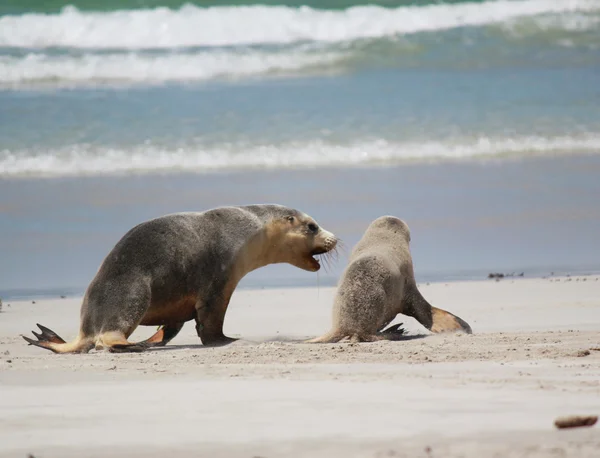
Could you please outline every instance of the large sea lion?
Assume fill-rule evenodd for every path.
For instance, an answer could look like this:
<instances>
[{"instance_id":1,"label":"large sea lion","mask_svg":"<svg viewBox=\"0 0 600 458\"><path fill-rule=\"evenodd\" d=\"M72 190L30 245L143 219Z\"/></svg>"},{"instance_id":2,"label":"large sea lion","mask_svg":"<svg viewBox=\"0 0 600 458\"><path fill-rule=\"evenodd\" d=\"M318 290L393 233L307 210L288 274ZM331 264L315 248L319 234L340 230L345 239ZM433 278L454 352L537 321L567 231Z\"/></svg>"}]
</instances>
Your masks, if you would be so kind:
<instances>
[{"instance_id":1,"label":"large sea lion","mask_svg":"<svg viewBox=\"0 0 600 458\"><path fill-rule=\"evenodd\" d=\"M396 217L384 216L372 222L361 239L352 251L348 265L341 278L333 307L333 327L326 335L308 341L314 343L337 342L348 337L351 341L363 342L398 338L403 332L397 325L384 329L399 313L413 317L426 328L436 333L451 331L463 331L471 334L471 327L460 318L446 311L431 306L418 291L414 275L412 259L409 248L410 232L406 223Z\"/></svg>"},{"instance_id":2,"label":"large sea lion","mask_svg":"<svg viewBox=\"0 0 600 458\"><path fill-rule=\"evenodd\" d=\"M248 272L272 263L288 263L308 271L319 271L320 263L314 256L326 253L335 248L337 240L333 234L323 229L309 216L297 210L278 205L251 205L249 206L216 208L208 211L171 214L141 223L125 234L103 261L95 277L87 288L81 308L80 331L77 339L67 343L51 330L38 324L41 333L33 332L37 340L22 336L28 343L59 353L85 353L96 347L114 351L141 351L149 347L164 345L176 335L187 321L195 320L198 335L204 345L224 344L234 340L222 334L224 318L232 294L238 283ZM131 343L127 340L138 325L162 325L157 333L143 342Z\"/></svg>"}]
</instances>

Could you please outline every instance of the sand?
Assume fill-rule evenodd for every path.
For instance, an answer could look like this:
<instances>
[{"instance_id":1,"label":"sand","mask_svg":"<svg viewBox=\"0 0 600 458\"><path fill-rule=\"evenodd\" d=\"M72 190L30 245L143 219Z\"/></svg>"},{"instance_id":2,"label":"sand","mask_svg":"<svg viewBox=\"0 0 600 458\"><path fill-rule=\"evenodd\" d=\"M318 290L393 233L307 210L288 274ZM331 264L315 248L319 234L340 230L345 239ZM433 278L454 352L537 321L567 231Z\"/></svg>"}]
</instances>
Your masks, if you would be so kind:
<instances>
[{"instance_id":1,"label":"sand","mask_svg":"<svg viewBox=\"0 0 600 458\"><path fill-rule=\"evenodd\" d=\"M86 355L57 355L26 345L18 334L30 332L38 321L69 340L77 334L80 298L53 299L5 303L0 318L0 457L112 457L391 457L600 457L600 426L557 431L552 424L557 416L576 414L600 414L600 276L421 284L421 292L434 304L458 314L473 326L474 335L432 335L412 319L403 316L408 338L400 342L306 345L300 340L323 333L329 328L333 288L237 290L228 311L225 333L242 339L223 348L203 348L191 322L167 347L140 354L113 354L97 351ZM131 339L138 340L154 332L149 328L140 328Z\"/></svg>"}]
</instances>

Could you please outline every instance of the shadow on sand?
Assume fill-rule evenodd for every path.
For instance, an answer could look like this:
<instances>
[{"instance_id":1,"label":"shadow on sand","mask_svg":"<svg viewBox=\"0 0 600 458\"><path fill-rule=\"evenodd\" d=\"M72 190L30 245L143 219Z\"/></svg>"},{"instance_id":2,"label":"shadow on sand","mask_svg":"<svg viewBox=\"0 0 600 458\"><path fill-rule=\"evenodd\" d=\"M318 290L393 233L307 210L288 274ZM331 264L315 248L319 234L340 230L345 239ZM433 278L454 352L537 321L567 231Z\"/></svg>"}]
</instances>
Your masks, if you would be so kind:
<instances>
[{"instance_id":1,"label":"shadow on sand","mask_svg":"<svg viewBox=\"0 0 600 458\"><path fill-rule=\"evenodd\" d=\"M307 343L306 340L311 339L311 335L301 339L297 338L281 336L274 337L258 340L241 339L226 343L222 345L205 346L200 343L196 344L174 345L169 344L163 347L157 347L149 348L148 351L169 351L173 350L200 349L218 348L233 345L236 347L249 346L257 346L261 344L268 343L302 344L309 346L317 346L322 344ZM427 334L409 334L405 335L395 336L394 339L388 340L396 342L415 340L424 338L430 336ZM331 345L343 345L351 343L348 339L334 344L328 344ZM372 342L365 342L361 345L368 345Z\"/></svg>"}]
</instances>

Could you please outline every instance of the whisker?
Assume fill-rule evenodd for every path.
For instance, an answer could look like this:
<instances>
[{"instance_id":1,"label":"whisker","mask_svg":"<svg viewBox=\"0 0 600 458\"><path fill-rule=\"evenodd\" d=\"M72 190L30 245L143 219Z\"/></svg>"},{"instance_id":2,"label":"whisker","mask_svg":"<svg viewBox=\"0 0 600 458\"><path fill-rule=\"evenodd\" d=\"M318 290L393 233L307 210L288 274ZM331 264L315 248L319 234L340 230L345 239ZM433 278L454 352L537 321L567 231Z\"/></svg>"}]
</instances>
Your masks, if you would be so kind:
<instances>
[{"instance_id":1,"label":"whisker","mask_svg":"<svg viewBox=\"0 0 600 458\"><path fill-rule=\"evenodd\" d=\"M327 273L327 268L328 268L327 264L327 260L325 255L323 254L318 256L322 267Z\"/></svg>"},{"instance_id":2,"label":"whisker","mask_svg":"<svg viewBox=\"0 0 600 458\"><path fill-rule=\"evenodd\" d=\"M327 253L324 257L325 271L328 273L331 271L331 267L330 256L327 255Z\"/></svg>"},{"instance_id":3,"label":"whisker","mask_svg":"<svg viewBox=\"0 0 600 458\"><path fill-rule=\"evenodd\" d=\"M326 272L330 273L329 272L331 269L331 260L329 252L319 255L319 258L322 262L322 266Z\"/></svg>"},{"instance_id":4,"label":"whisker","mask_svg":"<svg viewBox=\"0 0 600 458\"><path fill-rule=\"evenodd\" d=\"M328 253L330 259L332 263L337 263L339 260L339 252L337 247L335 248L329 252Z\"/></svg>"},{"instance_id":5,"label":"whisker","mask_svg":"<svg viewBox=\"0 0 600 458\"><path fill-rule=\"evenodd\" d=\"M333 253L328 253L327 260L328 265L329 267L329 271L333 270L333 266L337 263L338 259L337 252L336 253L335 249Z\"/></svg>"},{"instance_id":6,"label":"whisker","mask_svg":"<svg viewBox=\"0 0 600 458\"><path fill-rule=\"evenodd\" d=\"M319 271L317 271L317 299L319 299L320 293L320 278Z\"/></svg>"},{"instance_id":7,"label":"whisker","mask_svg":"<svg viewBox=\"0 0 600 458\"><path fill-rule=\"evenodd\" d=\"M334 249L336 252L336 254L340 251L344 253L345 254L347 254L347 247L346 245L342 239L338 239L337 242L336 246Z\"/></svg>"},{"instance_id":8,"label":"whisker","mask_svg":"<svg viewBox=\"0 0 600 458\"><path fill-rule=\"evenodd\" d=\"M340 253L337 247L333 250L332 257L334 257L336 262L339 260ZM343 249L343 246L342 247Z\"/></svg>"}]
</instances>

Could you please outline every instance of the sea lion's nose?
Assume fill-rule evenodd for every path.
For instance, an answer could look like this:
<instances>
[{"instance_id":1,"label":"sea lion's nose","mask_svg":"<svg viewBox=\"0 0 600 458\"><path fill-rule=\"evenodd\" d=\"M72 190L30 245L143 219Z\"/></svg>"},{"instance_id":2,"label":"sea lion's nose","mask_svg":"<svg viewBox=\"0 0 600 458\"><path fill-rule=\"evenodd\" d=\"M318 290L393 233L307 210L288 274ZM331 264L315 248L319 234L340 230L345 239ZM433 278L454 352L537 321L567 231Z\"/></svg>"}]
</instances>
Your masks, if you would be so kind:
<instances>
[{"instance_id":1,"label":"sea lion's nose","mask_svg":"<svg viewBox=\"0 0 600 458\"><path fill-rule=\"evenodd\" d=\"M327 251L329 251L335 248L337 244L338 241L336 236L332 233L327 231L323 231L325 232L325 237L324 246L326 247Z\"/></svg>"}]
</instances>

